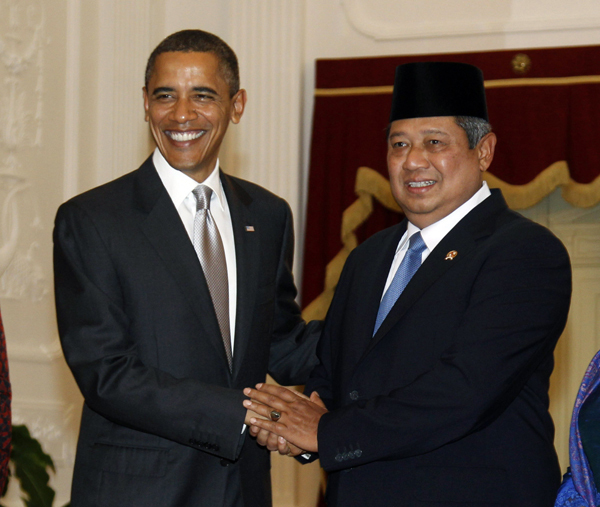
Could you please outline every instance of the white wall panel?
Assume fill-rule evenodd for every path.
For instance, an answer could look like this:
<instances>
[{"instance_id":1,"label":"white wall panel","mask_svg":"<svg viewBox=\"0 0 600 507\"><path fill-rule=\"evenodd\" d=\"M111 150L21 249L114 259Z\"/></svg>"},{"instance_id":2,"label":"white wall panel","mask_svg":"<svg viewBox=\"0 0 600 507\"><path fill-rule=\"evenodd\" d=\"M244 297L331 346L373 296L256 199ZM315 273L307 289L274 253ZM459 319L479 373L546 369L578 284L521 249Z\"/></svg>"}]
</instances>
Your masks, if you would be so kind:
<instances>
[{"instance_id":1,"label":"white wall panel","mask_svg":"<svg viewBox=\"0 0 600 507\"><path fill-rule=\"evenodd\" d=\"M146 62L153 45L154 39L151 35L153 27L152 20L152 9L155 8L150 0L102 0L99 4L99 22L100 32L98 65L99 69L98 90L98 123L97 184L103 183L137 168L150 152L152 146L147 126L144 121L144 114L142 90L144 83L144 73Z\"/></svg>"},{"instance_id":2,"label":"white wall panel","mask_svg":"<svg viewBox=\"0 0 600 507\"><path fill-rule=\"evenodd\" d=\"M77 15L66 2L33 0L2 0L0 5L0 78L3 90L0 94L0 246L0 294L13 388L13 415L15 424L26 423L42 444L55 457L57 474L52 478L60 499L67 501L71 478L74 437L77 425L67 413L76 414L77 396L67 376L58 346L52 292L51 235L54 214L65 193L64 165L67 149L66 106L67 45L69 27L75 27ZM7 501L7 505L23 505L14 480Z\"/></svg>"},{"instance_id":3,"label":"white wall panel","mask_svg":"<svg viewBox=\"0 0 600 507\"><path fill-rule=\"evenodd\" d=\"M231 0L229 5L230 35L227 41L235 50L240 64L241 83L248 93L248 102L244 116L240 124L230 129L228 143L223 162L225 168L235 174L260 184L287 200L294 211L298 211L301 200L301 169L300 156L301 128L302 70L304 15L304 2L284 0Z\"/></svg>"},{"instance_id":4,"label":"white wall panel","mask_svg":"<svg viewBox=\"0 0 600 507\"><path fill-rule=\"evenodd\" d=\"M517 32L556 31L589 28L597 28L600 24L600 7L595 0L581 0L575 10L572 5L561 0L545 0L542 9L539 0L496 0L492 2L480 2L476 4L467 0L422 0L418 2L399 2L395 0L340 0L341 6L349 22L357 32L379 41L418 38L447 37L457 35L504 34Z\"/></svg>"}]
</instances>

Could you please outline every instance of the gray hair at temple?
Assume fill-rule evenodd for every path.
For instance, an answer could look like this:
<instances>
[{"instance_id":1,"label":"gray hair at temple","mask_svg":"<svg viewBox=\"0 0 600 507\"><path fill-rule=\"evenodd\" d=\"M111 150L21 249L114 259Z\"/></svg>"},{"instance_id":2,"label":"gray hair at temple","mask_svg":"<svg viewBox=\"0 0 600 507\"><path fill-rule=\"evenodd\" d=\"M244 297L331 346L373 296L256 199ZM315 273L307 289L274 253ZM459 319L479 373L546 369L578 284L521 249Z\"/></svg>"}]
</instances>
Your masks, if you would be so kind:
<instances>
[{"instance_id":1,"label":"gray hair at temple","mask_svg":"<svg viewBox=\"0 0 600 507\"><path fill-rule=\"evenodd\" d=\"M455 123L465 131L468 139L469 149L474 149L481 140L484 137L492 131L492 127L489 122L481 118L470 116L454 116Z\"/></svg>"},{"instance_id":2,"label":"gray hair at temple","mask_svg":"<svg viewBox=\"0 0 600 507\"><path fill-rule=\"evenodd\" d=\"M147 87L155 65L156 58L161 54L167 52L193 52L212 53L219 59L219 65L222 76L228 84L231 98L239 91L239 69L237 57L232 49L221 39L215 35L201 30L193 30L189 29L180 31L172 34L165 38L153 51L148 60L145 73L145 86Z\"/></svg>"}]
</instances>

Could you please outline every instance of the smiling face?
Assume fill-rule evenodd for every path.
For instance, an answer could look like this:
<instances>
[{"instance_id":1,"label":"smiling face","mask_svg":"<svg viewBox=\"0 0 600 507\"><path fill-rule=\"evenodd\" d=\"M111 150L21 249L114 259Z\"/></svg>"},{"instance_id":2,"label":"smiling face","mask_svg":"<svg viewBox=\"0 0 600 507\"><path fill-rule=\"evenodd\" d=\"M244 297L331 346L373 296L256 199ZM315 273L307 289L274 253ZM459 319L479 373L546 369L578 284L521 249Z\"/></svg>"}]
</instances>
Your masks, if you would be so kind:
<instances>
[{"instance_id":1,"label":"smiling face","mask_svg":"<svg viewBox=\"0 0 600 507\"><path fill-rule=\"evenodd\" d=\"M144 107L151 131L159 150L171 166L183 172L197 181L202 182L208 177L215 167L220 147L230 121L237 124L242 116L246 100L245 90L240 90L230 98L229 87L220 70L218 58L213 53L195 52L167 52L159 54L156 59L153 72L144 91Z\"/></svg>"},{"instance_id":2,"label":"smiling face","mask_svg":"<svg viewBox=\"0 0 600 507\"><path fill-rule=\"evenodd\" d=\"M390 127L387 159L392 193L408 219L421 229L438 221L451 213L468 200L482 187L482 174L489 166L493 158L496 138L493 133L486 135L474 149L469 149L465 131L456 124L453 117L426 117L393 121Z\"/></svg>"}]
</instances>

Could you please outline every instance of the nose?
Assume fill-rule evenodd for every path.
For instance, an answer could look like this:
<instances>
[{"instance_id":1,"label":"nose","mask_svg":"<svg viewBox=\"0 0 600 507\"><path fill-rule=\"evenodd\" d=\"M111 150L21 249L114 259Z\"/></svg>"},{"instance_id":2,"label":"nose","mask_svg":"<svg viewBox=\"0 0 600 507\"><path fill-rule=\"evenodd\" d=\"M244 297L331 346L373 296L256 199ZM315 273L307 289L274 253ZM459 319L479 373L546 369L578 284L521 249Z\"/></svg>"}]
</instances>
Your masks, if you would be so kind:
<instances>
[{"instance_id":1,"label":"nose","mask_svg":"<svg viewBox=\"0 0 600 507\"><path fill-rule=\"evenodd\" d=\"M404 161L402 165L404 169L409 170L416 170L427 167L429 164L427 159L425 155L425 150L421 147L415 146L411 146L408 150L405 157Z\"/></svg>"},{"instance_id":2,"label":"nose","mask_svg":"<svg viewBox=\"0 0 600 507\"><path fill-rule=\"evenodd\" d=\"M178 123L183 124L195 119L199 116L198 115L193 106L189 101L184 98L181 98L175 102L174 106L172 110L171 118Z\"/></svg>"}]
</instances>

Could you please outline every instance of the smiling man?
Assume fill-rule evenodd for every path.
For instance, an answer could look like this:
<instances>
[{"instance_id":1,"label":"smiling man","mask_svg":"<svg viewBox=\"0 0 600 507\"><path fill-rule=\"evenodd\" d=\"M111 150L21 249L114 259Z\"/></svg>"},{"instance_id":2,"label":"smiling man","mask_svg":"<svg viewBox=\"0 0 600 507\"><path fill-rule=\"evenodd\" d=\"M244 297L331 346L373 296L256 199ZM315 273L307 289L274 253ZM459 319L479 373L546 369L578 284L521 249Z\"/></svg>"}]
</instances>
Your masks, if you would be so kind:
<instances>
[{"instance_id":1,"label":"smiling man","mask_svg":"<svg viewBox=\"0 0 600 507\"><path fill-rule=\"evenodd\" d=\"M481 70L467 64L429 62L403 65L397 68L388 138L388 166L392 193L407 217L403 222L364 241L348 258L332 301L318 351L321 362L306 385L310 400L283 388L262 384L247 391L246 407L277 421L253 419L252 433L261 428L281 436L305 451L302 460L318 457L329 478L327 494L328 505L341 507L395 505L404 507L463 506L552 507L561 478L553 444L554 428L548 409L548 385L553 366L553 349L566 323L571 291L571 275L568 255L560 241L546 229L509 210L499 190L490 190L481 177L492 162L497 138L489 125Z\"/></svg>"},{"instance_id":2,"label":"smiling man","mask_svg":"<svg viewBox=\"0 0 600 507\"><path fill-rule=\"evenodd\" d=\"M56 303L60 337L66 359L85 399L74 472L71 504L75 507L187 507L263 507L271 504L269 453L250 437L245 425L253 414L242 406L242 387L264 380L268 372L282 384L304 383L316 361L315 350L321 323L305 324L300 316L292 274L293 230L290 208L282 199L251 183L226 175L219 166L219 149L230 123L238 124L245 108L246 92L239 87L238 64L234 52L218 37L196 29L173 34L160 43L148 60L143 94L146 117L157 148L140 168L112 182L76 197L59 207L54 233Z\"/></svg>"}]
</instances>

